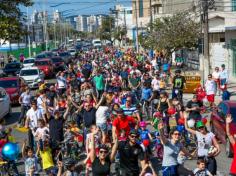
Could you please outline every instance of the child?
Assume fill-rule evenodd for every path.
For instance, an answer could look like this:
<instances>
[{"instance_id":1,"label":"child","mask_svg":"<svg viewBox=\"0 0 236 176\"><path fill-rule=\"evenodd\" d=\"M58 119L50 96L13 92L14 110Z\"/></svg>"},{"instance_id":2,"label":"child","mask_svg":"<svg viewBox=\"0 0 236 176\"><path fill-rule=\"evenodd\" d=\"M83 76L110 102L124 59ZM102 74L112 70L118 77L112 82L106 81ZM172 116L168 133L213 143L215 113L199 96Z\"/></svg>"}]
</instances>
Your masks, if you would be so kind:
<instances>
[{"instance_id":1,"label":"child","mask_svg":"<svg viewBox=\"0 0 236 176\"><path fill-rule=\"evenodd\" d=\"M118 141L126 141L127 139L125 130L121 129L119 139L118 137Z\"/></svg>"},{"instance_id":2,"label":"child","mask_svg":"<svg viewBox=\"0 0 236 176\"><path fill-rule=\"evenodd\" d=\"M46 139L49 135L49 128L45 125L45 121L43 119L39 119L38 122L38 127L34 134L34 135L38 142L40 139L43 141L47 140Z\"/></svg>"},{"instance_id":3,"label":"child","mask_svg":"<svg viewBox=\"0 0 236 176\"><path fill-rule=\"evenodd\" d=\"M197 168L193 171L195 176L214 176L209 172L210 171L206 169L206 164L204 159L198 159L197 164Z\"/></svg>"},{"instance_id":4,"label":"child","mask_svg":"<svg viewBox=\"0 0 236 176\"><path fill-rule=\"evenodd\" d=\"M34 155L33 149L28 146L26 146L26 140L25 140L22 147L22 155L24 159L25 171L26 176L30 176L32 169L33 171L33 175L37 175L38 173L37 160L38 160L37 156Z\"/></svg>"},{"instance_id":5,"label":"child","mask_svg":"<svg viewBox=\"0 0 236 176\"><path fill-rule=\"evenodd\" d=\"M100 142L98 135L97 135L99 129L96 125L92 125L90 128L90 133L87 134L86 139L86 144L85 148L86 148L87 157L84 162L85 164L86 162L86 174L88 174L90 169L91 169L92 164L90 158L90 151L92 147L91 144L92 146L92 140L91 142L92 137L92 133L97 134L94 137L96 138L94 138L96 154L98 155L99 151L99 140Z\"/></svg>"},{"instance_id":6,"label":"child","mask_svg":"<svg viewBox=\"0 0 236 176\"><path fill-rule=\"evenodd\" d=\"M52 154L52 150L49 145L49 141L47 140L45 140L43 144L43 147L41 152L39 144L37 150L36 154L38 157L38 153L39 154L42 160L42 165L43 169L47 175L54 175L51 173L53 173L55 169L54 166L53 158Z\"/></svg>"}]
</instances>

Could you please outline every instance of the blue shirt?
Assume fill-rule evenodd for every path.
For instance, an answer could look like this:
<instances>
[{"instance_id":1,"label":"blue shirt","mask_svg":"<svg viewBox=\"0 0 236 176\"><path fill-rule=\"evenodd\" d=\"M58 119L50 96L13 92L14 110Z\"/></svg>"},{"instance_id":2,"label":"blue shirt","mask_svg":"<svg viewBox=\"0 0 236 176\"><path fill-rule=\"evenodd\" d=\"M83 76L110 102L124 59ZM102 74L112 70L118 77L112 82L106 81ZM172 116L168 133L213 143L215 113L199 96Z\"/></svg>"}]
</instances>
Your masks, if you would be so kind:
<instances>
[{"instance_id":1,"label":"blue shirt","mask_svg":"<svg viewBox=\"0 0 236 176\"><path fill-rule=\"evenodd\" d=\"M142 91L142 100L146 100L146 101L150 99L151 97L152 92L150 88L143 88Z\"/></svg>"},{"instance_id":2,"label":"blue shirt","mask_svg":"<svg viewBox=\"0 0 236 176\"><path fill-rule=\"evenodd\" d=\"M142 141L145 140L149 139L148 133L149 135L149 130L145 129L146 130L139 129L138 131L141 139Z\"/></svg>"}]
</instances>

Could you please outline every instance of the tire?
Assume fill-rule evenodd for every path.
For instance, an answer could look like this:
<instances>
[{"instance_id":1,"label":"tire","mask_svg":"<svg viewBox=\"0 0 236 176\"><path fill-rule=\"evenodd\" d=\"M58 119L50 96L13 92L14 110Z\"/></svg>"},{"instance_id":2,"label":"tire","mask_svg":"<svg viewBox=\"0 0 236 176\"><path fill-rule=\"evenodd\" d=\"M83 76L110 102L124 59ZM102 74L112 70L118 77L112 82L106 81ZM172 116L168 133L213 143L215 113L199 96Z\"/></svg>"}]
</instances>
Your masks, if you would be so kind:
<instances>
[{"instance_id":1,"label":"tire","mask_svg":"<svg viewBox=\"0 0 236 176\"><path fill-rule=\"evenodd\" d=\"M226 141L226 145L225 147L226 153L226 155L228 158L232 158L233 157L233 153L230 146L231 146L230 143L229 139L227 137Z\"/></svg>"}]
</instances>

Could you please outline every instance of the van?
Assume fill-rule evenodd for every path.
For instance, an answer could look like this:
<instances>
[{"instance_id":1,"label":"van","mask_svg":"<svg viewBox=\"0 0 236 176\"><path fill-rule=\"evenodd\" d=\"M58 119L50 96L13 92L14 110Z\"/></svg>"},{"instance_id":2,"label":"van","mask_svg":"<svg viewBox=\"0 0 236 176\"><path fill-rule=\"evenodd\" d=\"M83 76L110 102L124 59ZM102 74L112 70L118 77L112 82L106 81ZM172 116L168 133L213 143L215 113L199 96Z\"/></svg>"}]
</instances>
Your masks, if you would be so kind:
<instances>
[{"instance_id":1,"label":"van","mask_svg":"<svg viewBox=\"0 0 236 176\"><path fill-rule=\"evenodd\" d=\"M98 47L102 46L101 40L99 39L94 39L92 42L92 43L94 47Z\"/></svg>"}]
</instances>

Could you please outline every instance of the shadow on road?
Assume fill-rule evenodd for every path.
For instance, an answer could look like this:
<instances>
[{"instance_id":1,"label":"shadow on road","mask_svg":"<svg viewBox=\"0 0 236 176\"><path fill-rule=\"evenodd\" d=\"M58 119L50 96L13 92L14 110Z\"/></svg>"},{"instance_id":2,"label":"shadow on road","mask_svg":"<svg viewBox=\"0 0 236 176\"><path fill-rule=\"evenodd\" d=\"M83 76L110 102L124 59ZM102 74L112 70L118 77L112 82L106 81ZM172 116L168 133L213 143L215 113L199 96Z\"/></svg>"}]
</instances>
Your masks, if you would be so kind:
<instances>
[{"instance_id":1,"label":"shadow on road","mask_svg":"<svg viewBox=\"0 0 236 176\"><path fill-rule=\"evenodd\" d=\"M6 116L5 119L5 125L11 125L17 122L20 115L20 112L12 112L10 116Z\"/></svg>"}]
</instances>

